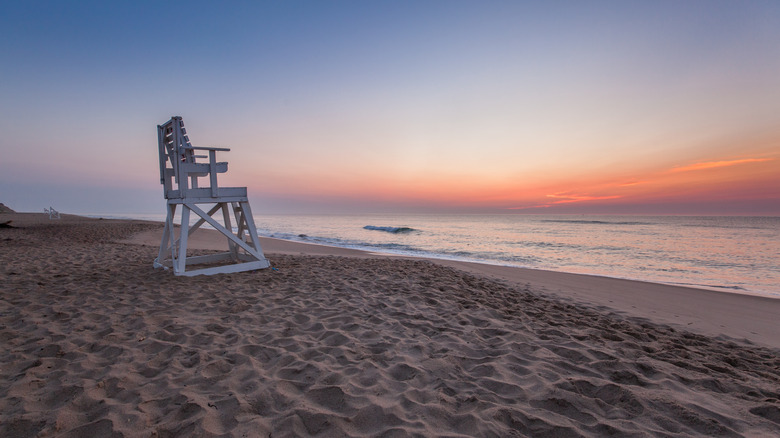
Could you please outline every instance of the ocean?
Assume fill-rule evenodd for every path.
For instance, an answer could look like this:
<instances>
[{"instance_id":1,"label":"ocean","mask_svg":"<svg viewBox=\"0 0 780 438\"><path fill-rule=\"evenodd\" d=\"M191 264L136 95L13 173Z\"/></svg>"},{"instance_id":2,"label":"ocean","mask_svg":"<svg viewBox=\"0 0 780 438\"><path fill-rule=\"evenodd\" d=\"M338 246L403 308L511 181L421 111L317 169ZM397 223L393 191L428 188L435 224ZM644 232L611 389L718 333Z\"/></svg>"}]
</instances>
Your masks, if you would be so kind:
<instances>
[{"instance_id":1,"label":"ocean","mask_svg":"<svg viewBox=\"0 0 780 438\"><path fill-rule=\"evenodd\" d=\"M262 236L396 254L458 260L631 279L780 297L780 217L601 216L503 215L421 215L330 215L256 216L256 226Z\"/></svg>"},{"instance_id":2,"label":"ocean","mask_svg":"<svg viewBox=\"0 0 780 438\"><path fill-rule=\"evenodd\" d=\"M750 293L780 298L780 217L586 216L562 215L475 215L434 214L364 215L254 215L259 235L296 241L367 250L384 253L447 259L639 280L741 293ZM156 220L164 220L161 214Z\"/></svg>"}]
</instances>

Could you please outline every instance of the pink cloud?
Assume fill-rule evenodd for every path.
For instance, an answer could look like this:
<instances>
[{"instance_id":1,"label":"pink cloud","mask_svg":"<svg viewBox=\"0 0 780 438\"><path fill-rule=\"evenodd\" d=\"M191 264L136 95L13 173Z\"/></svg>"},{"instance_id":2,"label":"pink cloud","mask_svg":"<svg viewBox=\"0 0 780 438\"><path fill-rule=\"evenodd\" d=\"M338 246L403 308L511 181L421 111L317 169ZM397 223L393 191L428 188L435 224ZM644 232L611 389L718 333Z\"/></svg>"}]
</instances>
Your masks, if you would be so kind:
<instances>
[{"instance_id":1,"label":"pink cloud","mask_svg":"<svg viewBox=\"0 0 780 438\"><path fill-rule=\"evenodd\" d=\"M749 163L771 161L775 158L749 158L747 159L716 161L695 163L687 166L683 166L672 168L669 172L683 172L700 170L731 166Z\"/></svg>"},{"instance_id":2,"label":"pink cloud","mask_svg":"<svg viewBox=\"0 0 780 438\"><path fill-rule=\"evenodd\" d=\"M553 194L545 195L549 198L553 198L558 199L550 204L557 204L577 202L581 202L599 200L604 200L620 198L621 196L616 195L606 196L597 196L576 194L559 193Z\"/></svg>"}]
</instances>

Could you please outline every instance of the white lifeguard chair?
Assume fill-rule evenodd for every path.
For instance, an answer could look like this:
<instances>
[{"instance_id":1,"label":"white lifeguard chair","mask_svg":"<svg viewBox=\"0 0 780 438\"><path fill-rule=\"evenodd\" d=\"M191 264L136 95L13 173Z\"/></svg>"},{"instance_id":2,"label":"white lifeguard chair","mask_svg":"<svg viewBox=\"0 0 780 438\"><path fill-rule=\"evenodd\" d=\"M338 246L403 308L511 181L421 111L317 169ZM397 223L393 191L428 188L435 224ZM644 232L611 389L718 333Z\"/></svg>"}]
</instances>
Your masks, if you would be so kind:
<instances>
[{"instance_id":1,"label":"white lifeguard chair","mask_svg":"<svg viewBox=\"0 0 780 438\"><path fill-rule=\"evenodd\" d=\"M167 215L158 257L154 261L154 268L172 268L175 275L189 276L239 272L266 268L271 265L264 256L257 234L245 187L218 187L217 174L227 172L227 162L216 162L216 151L230 151L226 148L191 146L181 117L175 116L158 128L160 180L164 187L164 196L167 201ZM188 237L205 223L207 223L226 237L228 252L215 254L187 257ZM176 210L181 205L180 227L178 237L174 226ZM220 264L213 266L187 271L187 266L197 264ZM211 217L221 209L224 226ZM193 211L200 219L190 227L190 215ZM237 232L233 233L230 210L234 215ZM204 178L208 183L207 187L199 187L199 178ZM198 206L202 204L212 205L207 211ZM207 157L209 162L196 162ZM209 155L195 155L201 151Z\"/></svg>"}]
</instances>

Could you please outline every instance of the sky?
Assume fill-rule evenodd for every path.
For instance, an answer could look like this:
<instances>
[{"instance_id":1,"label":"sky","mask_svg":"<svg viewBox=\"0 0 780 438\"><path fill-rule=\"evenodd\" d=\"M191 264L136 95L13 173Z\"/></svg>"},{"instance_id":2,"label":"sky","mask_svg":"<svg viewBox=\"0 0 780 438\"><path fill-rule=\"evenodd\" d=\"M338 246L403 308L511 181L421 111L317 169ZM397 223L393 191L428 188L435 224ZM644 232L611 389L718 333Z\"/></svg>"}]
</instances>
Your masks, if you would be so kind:
<instances>
[{"instance_id":1,"label":"sky","mask_svg":"<svg viewBox=\"0 0 780 438\"><path fill-rule=\"evenodd\" d=\"M67 213L165 213L159 176L156 127L175 115L182 116L194 146L230 147L218 159L229 162L229 172L219 175L221 185L247 186L255 214L342 213L673 214L780 215L780 2L774 1L398 1L114 1L0 1L0 201L18 211L40 211L50 206Z\"/></svg>"}]
</instances>

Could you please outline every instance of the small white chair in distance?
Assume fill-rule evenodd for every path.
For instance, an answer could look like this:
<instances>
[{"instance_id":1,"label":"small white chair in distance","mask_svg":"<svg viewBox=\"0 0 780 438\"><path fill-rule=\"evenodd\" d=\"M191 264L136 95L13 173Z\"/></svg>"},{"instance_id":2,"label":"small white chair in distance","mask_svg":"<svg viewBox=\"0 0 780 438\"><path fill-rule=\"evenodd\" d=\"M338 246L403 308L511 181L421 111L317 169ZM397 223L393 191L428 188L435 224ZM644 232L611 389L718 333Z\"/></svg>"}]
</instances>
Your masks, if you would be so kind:
<instances>
[{"instance_id":1,"label":"small white chair in distance","mask_svg":"<svg viewBox=\"0 0 780 438\"><path fill-rule=\"evenodd\" d=\"M51 207L49 207L49 209L44 208L44 213L49 215L49 219L60 219L60 213Z\"/></svg>"},{"instance_id":2,"label":"small white chair in distance","mask_svg":"<svg viewBox=\"0 0 780 438\"><path fill-rule=\"evenodd\" d=\"M264 256L257 234L245 187L218 187L217 174L227 172L228 162L216 162L216 153L230 149L211 147L193 147L189 140L181 117L174 116L167 122L158 126L158 138L160 173L160 180L164 188L164 196L167 201L167 215L158 257L154 261L155 268L173 268L175 275L189 276L239 272L266 268L271 265ZM226 237L228 251L221 253L208 255L187 257L188 237L205 223L207 223ZM178 237L174 225L177 206L181 206L180 225ZM187 266L197 264L219 265L186 271ZM218 211L222 212L224 225L215 220L212 216ZM194 225L190 226L190 213L194 213L200 218ZM237 227L237 233L232 232L231 210ZM202 188L199 184L199 178L204 178L209 185ZM203 210L199 205L207 204L211 207ZM197 162L207 158L208 162Z\"/></svg>"}]
</instances>

